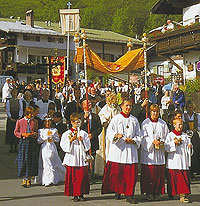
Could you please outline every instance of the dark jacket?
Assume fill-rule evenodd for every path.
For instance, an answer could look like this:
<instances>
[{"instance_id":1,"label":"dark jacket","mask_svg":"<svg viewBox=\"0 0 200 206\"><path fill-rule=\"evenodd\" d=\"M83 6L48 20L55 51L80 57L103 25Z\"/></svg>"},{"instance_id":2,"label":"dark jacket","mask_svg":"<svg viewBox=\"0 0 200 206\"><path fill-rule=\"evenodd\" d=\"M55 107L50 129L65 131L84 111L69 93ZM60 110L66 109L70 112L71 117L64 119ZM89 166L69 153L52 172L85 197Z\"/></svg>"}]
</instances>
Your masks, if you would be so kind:
<instances>
[{"instance_id":1,"label":"dark jacket","mask_svg":"<svg viewBox=\"0 0 200 206\"><path fill-rule=\"evenodd\" d=\"M90 129L90 133L92 134L91 145L91 149L92 153L99 149L99 140L98 136L99 136L102 130L102 127L99 115L92 113L91 112L92 117ZM82 122L81 127L81 129L87 132L88 134L88 119L84 119L84 114L86 113L82 112L80 115L80 118Z\"/></svg>"}]
</instances>

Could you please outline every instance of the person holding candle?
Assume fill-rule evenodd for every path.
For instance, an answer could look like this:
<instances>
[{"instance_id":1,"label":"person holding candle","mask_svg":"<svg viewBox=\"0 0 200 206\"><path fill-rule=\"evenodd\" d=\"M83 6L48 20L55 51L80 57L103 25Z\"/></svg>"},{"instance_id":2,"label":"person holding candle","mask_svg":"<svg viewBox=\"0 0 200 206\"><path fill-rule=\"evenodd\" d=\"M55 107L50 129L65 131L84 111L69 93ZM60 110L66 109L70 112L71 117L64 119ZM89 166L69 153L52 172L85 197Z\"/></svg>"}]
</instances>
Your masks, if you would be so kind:
<instances>
[{"instance_id":1,"label":"person holding candle","mask_svg":"<svg viewBox=\"0 0 200 206\"><path fill-rule=\"evenodd\" d=\"M19 144L19 149L17 157L18 167L18 177L23 177L23 179L21 185L24 187L30 187L31 185L31 177L33 176L37 176L38 172L38 151L37 136L38 124L37 120L36 120L32 118L33 114L33 107L26 107L25 111L24 112L25 117L19 120L17 120L16 126L14 131L14 135L18 138L20 139Z\"/></svg>"},{"instance_id":2,"label":"person holding candle","mask_svg":"<svg viewBox=\"0 0 200 206\"><path fill-rule=\"evenodd\" d=\"M52 123L52 119L48 118L43 121L44 127L44 128L38 130L38 143L41 144L40 151L39 162L38 179L39 183L42 183L42 185L48 186L51 184L56 184L64 180L65 173L65 169L62 164L61 160L58 154L56 146L54 142L59 142L60 140L57 129L51 127Z\"/></svg>"},{"instance_id":3,"label":"person holding candle","mask_svg":"<svg viewBox=\"0 0 200 206\"><path fill-rule=\"evenodd\" d=\"M186 134L182 132L183 127L183 123L182 119L178 118L173 120L173 124L175 129L167 135L165 143L165 148L168 153L166 166L167 170L167 176L168 195L171 200L176 195L180 195L180 202L186 203L190 202L188 198L186 198L186 194L190 194L191 190L190 189L190 174L189 170L192 146L190 138Z\"/></svg>"},{"instance_id":4,"label":"person holding candle","mask_svg":"<svg viewBox=\"0 0 200 206\"><path fill-rule=\"evenodd\" d=\"M69 196L73 196L74 198L73 197L74 202L83 201L85 200L84 195L85 194L89 194L90 184L89 180L88 165L87 155L86 154L89 150L91 146L90 140L88 135L85 131L80 129L81 124L81 120L79 119L79 115L75 113L74 113L70 115L70 120L72 125L71 129L63 133L61 140L60 145L63 151L66 153L63 161L63 165L66 167L65 182L65 186L64 195Z\"/></svg>"},{"instance_id":5,"label":"person holding candle","mask_svg":"<svg viewBox=\"0 0 200 206\"><path fill-rule=\"evenodd\" d=\"M115 199L119 200L122 193L126 196L126 202L133 204L137 202L134 198L134 193L138 175L138 155L137 150L139 149L141 141L140 132L140 126L138 121L135 117L130 114L132 107L132 100L127 98L123 98L121 106L122 112L114 116L108 126L106 135L106 139L110 141L109 149L106 158L107 162L104 171L103 181L101 190L102 194L115 193Z\"/></svg>"},{"instance_id":6,"label":"person holding candle","mask_svg":"<svg viewBox=\"0 0 200 206\"><path fill-rule=\"evenodd\" d=\"M150 106L150 117L143 121L141 127L141 133L143 138L141 145L141 192L142 194L146 193L146 197L148 201L156 200L160 200L160 194L164 194L165 188L164 178L165 170L165 156L164 143L167 135L169 131L167 125L165 121L159 118L159 107L156 103Z\"/></svg>"}]
</instances>

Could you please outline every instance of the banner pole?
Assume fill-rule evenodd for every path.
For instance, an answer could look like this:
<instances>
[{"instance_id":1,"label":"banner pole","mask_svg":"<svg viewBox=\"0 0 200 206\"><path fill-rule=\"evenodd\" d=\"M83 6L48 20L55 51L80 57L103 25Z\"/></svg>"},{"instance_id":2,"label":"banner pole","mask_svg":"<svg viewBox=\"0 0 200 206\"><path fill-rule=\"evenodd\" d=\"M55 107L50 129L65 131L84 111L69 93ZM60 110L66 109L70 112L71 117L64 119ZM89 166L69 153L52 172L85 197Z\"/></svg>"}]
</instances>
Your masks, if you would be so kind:
<instances>
[{"instance_id":1,"label":"banner pole","mask_svg":"<svg viewBox=\"0 0 200 206\"><path fill-rule=\"evenodd\" d=\"M148 98L148 90L147 92L148 88L147 75L147 46L148 38L146 36L148 35L145 33L144 32L142 40L143 44L144 52L144 75L145 91L145 98ZM148 118L148 105L146 105L146 118Z\"/></svg>"}]
</instances>

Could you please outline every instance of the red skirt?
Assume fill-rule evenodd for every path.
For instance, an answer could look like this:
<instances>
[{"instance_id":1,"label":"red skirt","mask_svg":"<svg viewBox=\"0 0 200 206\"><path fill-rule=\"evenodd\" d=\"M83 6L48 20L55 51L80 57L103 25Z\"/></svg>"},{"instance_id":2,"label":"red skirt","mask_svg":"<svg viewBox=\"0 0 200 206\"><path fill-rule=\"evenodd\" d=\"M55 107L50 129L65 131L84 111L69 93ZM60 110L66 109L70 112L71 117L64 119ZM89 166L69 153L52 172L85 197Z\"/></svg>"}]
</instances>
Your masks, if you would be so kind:
<instances>
[{"instance_id":1,"label":"red skirt","mask_svg":"<svg viewBox=\"0 0 200 206\"><path fill-rule=\"evenodd\" d=\"M124 164L112 162L108 161L105 167L104 172L103 181L101 191L102 194L106 194L115 192L115 193L127 195L132 195L134 194L135 186L137 181L138 173L138 165L137 163L133 164Z\"/></svg>"},{"instance_id":2,"label":"red skirt","mask_svg":"<svg viewBox=\"0 0 200 206\"><path fill-rule=\"evenodd\" d=\"M146 193L155 194L164 194L165 192L165 178L164 180L165 173L165 169L164 165L149 165L141 164L141 192L142 194Z\"/></svg>"},{"instance_id":3,"label":"red skirt","mask_svg":"<svg viewBox=\"0 0 200 206\"><path fill-rule=\"evenodd\" d=\"M76 167L66 166L65 182L65 186L64 195L69 196L78 196L86 194L89 194L90 185L89 180L88 170L88 166L80 167Z\"/></svg>"},{"instance_id":4,"label":"red skirt","mask_svg":"<svg viewBox=\"0 0 200 206\"><path fill-rule=\"evenodd\" d=\"M168 179L167 180L167 186L168 194L171 194L173 196L181 194L189 194L191 193L190 188L190 174L189 170L182 170L168 169L167 174Z\"/></svg>"}]
</instances>

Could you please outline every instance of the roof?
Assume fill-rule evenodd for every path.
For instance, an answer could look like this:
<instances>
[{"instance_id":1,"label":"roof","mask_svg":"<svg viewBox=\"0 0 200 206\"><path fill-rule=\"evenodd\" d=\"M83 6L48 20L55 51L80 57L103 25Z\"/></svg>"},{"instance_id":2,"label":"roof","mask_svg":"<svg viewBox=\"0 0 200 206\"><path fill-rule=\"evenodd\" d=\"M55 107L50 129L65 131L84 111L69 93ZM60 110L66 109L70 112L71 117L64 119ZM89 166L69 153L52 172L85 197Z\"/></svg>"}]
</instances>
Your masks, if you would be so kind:
<instances>
[{"instance_id":1,"label":"roof","mask_svg":"<svg viewBox=\"0 0 200 206\"><path fill-rule=\"evenodd\" d=\"M156 14L183 14L183 8L184 8L200 3L200 0L159 0L153 7L151 10L151 13Z\"/></svg>"},{"instance_id":2,"label":"roof","mask_svg":"<svg viewBox=\"0 0 200 206\"><path fill-rule=\"evenodd\" d=\"M4 31L8 33L8 32L23 33L37 34L52 35L61 35L61 33L54 31L50 29L48 29L38 26L35 25L34 28L28 25L27 26L24 22L14 21L16 22L2 21L0 18L0 30Z\"/></svg>"},{"instance_id":3,"label":"roof","mask_svg":"<svg viewBox=\"0 0 200 206\"><path fill-rule=\"evenodd\" d=\"M28 25L26 25L24 21L16 21L16 19L14 19L0 18L0 30L7 32L24 33L36 34L51 35L58 35L63 36L61 32L61 28L59 27L59 23L55 22L51 22L51 26L48 26L46 22L38 21L34 21L34 28L33 28ZM141 44L142 46L142 42L138 39L133 38L117 33L111 31L99 30L84 28L88 40L97 41L111 42L120 43L127 43L128 39L132 39L132 43L135 44ZM75 34L71 34L72 36Z\"/></svg>"}]
</instances>

